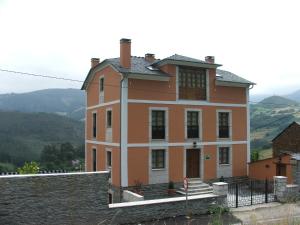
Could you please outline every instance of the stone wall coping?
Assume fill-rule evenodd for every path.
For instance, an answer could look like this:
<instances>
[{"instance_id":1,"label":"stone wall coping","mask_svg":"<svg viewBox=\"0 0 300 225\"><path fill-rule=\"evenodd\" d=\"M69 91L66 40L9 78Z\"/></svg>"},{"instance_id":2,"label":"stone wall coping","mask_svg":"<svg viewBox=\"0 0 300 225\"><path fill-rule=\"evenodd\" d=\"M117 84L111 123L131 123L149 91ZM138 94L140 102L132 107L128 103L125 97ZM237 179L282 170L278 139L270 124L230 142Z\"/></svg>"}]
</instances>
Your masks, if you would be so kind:
<instances>
[{"instance_id":1,"label":"stone wall coping","mask_svg":"<svg viewBox=\"0 0 300 225\"><path fill-rule=\"evenodd\" d=\"M213 185L220 185L218 186L224 185L228 185L228 183L224 182L214 182Z\"/></svg>"},{"instance_id":2,"label":"stone wall coping","mask_svg":"<svg viewBox=\"0 0 300 225\"><path fill-rule=\"evenodd\" d=\"M278 178L281 179L286 178L287 180L287 177L285 176L274 176L274 179Z\"/></svg>"},{"instance_id":3,"label":"stone wall coping","mask_svg":"<svg viewBox=\"0 0 300 225\"><path fill-rule=\"evenodd\" d=\"M183 201L187 200L186 199L185 195L184 197L177 197L160 199L148 200L139 201L133 202L129 202L117 203L109 204L109 208L117 208L134 206L143 205L157 204L173 202ZM200 195L188 196L188 200L192 200L201 199L218 197L220 195L210 194L204 194Z\"/></svg>"},{"instance_id":4,"label":"stone wall coping","mask_svg":"<svg viewBox=\"0 0 300 225\"><path fill-rule=\"evenodd\" d=\"M131 191L127 190L123 191L129 193L130 193L130 194L139 198L143 197L143 196Z\"/></svg>"},{"instance_id":5,"label":"stone wall coping","mask_svg":"<svg viewBox=\"0 0 300 225\"><path fill-rule=\"evenodd\" d=\"M286 186L287 188L298 187L298 185L296 184L287 184Z\"/></svg>"},{"instance_id":6,"label":"stone wall coping","mask_svg":"<svg viewBox=\"0 0 300 225\"><path fill-rule=\"evenodd\" d=\"M97 171L95 172L80 172L62 173L58 173L40 174L33 174L11 175L0 175L0 179L9 178L19 178L36 177L40 177L57 176L63 176L76 175L80 175L97 174L102 174L109 173L109 171Z\"/></svg>"}]
</instances>

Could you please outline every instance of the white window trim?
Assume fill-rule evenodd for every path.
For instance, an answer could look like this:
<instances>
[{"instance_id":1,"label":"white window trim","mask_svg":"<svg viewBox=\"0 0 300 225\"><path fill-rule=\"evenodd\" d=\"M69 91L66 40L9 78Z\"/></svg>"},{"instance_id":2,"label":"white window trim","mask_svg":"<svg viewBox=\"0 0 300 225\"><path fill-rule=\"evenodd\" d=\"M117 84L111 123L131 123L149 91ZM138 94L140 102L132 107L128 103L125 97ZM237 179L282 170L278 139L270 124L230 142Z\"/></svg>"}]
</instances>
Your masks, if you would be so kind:
<instances>
[{"instance_id":1,"label":"white window trim","mask_svg":"<svg viewBox=\"0 0 300 225\"><path fill-rule=\"evenodd\" d=\"M97 170L98 165L97 154L98 156L97 147L96 146L92 146L91 157L92 161L91 159L92 165L91 171L96 172ZM96 153L96 159L95 157L96 165L96 169L95 171L93 167L94 165L94 159L93 155L94 157L93 151L94 153L94 149Z\"/></svg>"},{"instance_id":2,"label":"white window trim","mask_svg":"<svg viewBox=\"0 0 300 225\"><path fill-rule=\"evenodd\" d=\"M169 136L169 122L168 107L150 107L149 110L149 142L168 142ZM165 139L152 139L152 111L157 111L155 110L165 111Z\"/></svg>"},{"instance_id":3,"label":"white window trim","mask_svg":"<svg viewBox=\"0 0 300 225\"><path fill-rule=\"evenodd\" d=\"M111 170L113 165L113 161L112 158L113 158L112 154L112 149L110 148L106 148L106 169ZM111 154L111 166L108 165L107 151L108 152L110 152Z\"/></svg>"},{"instance_id":4,"label":"white window trim","mask_svg":"<svg viewBox=\"0 0 300 225\"><path fill-rule=\"evenodd\" d=\"M99 77L99 86L98 84L99 91L98 95L99 93L99 104L104 103L105 102L104 99L105 85L105 77L106 76L102 75L100 76ZM103 79L103 91L100 91L100 87L101 79ZM101 100L101 96L103 98L103 102Z\"/></svg>"},{"instance_id":5,"label":"white window trim","mask_svg":"<svg viewBox=\"0 0 300 225\"><path fill-rule=\"evenodd\" d=\"M167 163L168 159L168 148L162 147L153 147L155 148L150 148L150 165L149 165L151 170L154 171L163 171L169 169L166 167L168 167ZM152 168L152 153L153 151L157 151L158 150L164 150L165 152L164 164L164 168Z\"/></svg>"},{"instance_id":6,"label":"white window trim","mask_svg":"<svg viewBox=\"0 0 300 225\"><path fill-rule=\"evenodd\" d=\"M210 85L209 78L209 69L206 69L206 100L193 100L183 99L179 99L179 66L176 66L176 101L179 102L187 102L188 105L188 102L197 102L195 103L201 105L201 103L205 103L209 102L210 96L210 88L209 83Z\"/></svg>"},{"instance_id":7,"label":"white window trim","mask_svg":"<svg viewBox=\"0 0 300 225\"><path fill-rule=\"evenodd\" d=\"M190 141L196 140L201 141L202 139L202 110L200 109L190 108L186 108L185 111L185 119L184 123L185 129L185 140L192 140ZM199 133L199 137L197 138L188 138L187 133L188 133L187 130L187 114L189 111L196 112L198 112L198 119Z\"/></svg>"},{"instance_id":8,"label":"white window trim","mask_svg":"<svg viewBox=\"0 0 300 225\"><path fill-rule=\"evenodd\" d=\"M93 140L96 140L97 139L98 131L98 114L97 110L93 110L92 112L92 127L91 125L92 129L92 135L91 135ZM94 121L93 120L94 116L93 115L96 114L96 135L94 138L93 129L93 123Z\"/></svg>"},{"instance_id":9,"label":"white window trim","mask_svg":"<svg viewBox=\"0 0 300 225\"><path fill-rule=\"evenodd\" d=\"M232 146L230 145L220 145L218 146L217 147L217 164L219 167L223 167L224 165L224 167L231 166L232 164ZM219 161L219 152L220 148L229 148L229 163L227 164L220 164Z\"/></svg>"},{"instance_id":10,"label":"white window trim","mask_svg":"<svg viewBox=\"0 0 300 225\"><path fill-rule=\"evenodd\" d=\"M220 110L216 110L216 137L217 141L232 140L232 110L218 109ZM229 137L227 138L219 138L219 113L220 113L223 112L229 113Z\"/></svg>"},{"instance_id":11,"label":"white window trim","mask_svg":"<svg viewBox=\"0 0 300 225\"><path fill-rule=\"evenodd\" d=\"M105 124L106 129L112 129L113 125L113 112L112 108L106 108ZM108 111L111 111L111 127L108 127L107 119L108 119L107 115Z\"/></svg>"}]
</instances>

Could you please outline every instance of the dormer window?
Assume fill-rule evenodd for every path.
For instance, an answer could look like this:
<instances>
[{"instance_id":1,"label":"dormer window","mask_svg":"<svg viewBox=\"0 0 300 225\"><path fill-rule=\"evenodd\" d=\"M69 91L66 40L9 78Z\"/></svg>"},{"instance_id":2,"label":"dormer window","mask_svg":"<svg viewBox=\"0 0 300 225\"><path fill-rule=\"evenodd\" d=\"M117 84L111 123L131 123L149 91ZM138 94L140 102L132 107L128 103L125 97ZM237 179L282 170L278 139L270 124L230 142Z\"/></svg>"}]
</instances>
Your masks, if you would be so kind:
<instances>
[{"instance_id":1,"label":"dormer window","mask_svg":"<svg viewBox=\"0 0 300 225\"><path fill-rule=\"evenodd\" d=\"M207 96L206 73L206 69L199 68L179 67L179 99L190 100L207 100Z\"/></svg>"}]
</instances>

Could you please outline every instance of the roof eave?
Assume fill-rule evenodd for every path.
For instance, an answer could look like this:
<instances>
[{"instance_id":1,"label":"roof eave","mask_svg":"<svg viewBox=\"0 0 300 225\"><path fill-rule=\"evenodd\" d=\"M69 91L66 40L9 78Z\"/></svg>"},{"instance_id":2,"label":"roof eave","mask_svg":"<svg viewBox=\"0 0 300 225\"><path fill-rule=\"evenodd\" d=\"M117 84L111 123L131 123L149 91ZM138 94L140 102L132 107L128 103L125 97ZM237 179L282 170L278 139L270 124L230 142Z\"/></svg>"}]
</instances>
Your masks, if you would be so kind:
<instances>
[{"instance_id":1,"label":"roof eave","mask_svg":"<svg viewBox=\"0 0 300 225\"><path fill-rule=\"evenodd\" d=\"M228 81L216 80L216 85L221 86L242 87L248 87L252 85L254 85L256 84L251 82L247 83L237 82L232 81Z\"/></svg>"},{"instance_id":2,"label":"roof eave","mask_svg":"<svg viewBox=\"0 0 300 225\"><path fill-rule=\"evenodd\" d=\"M92 78L94 73L106 67L107 66L111 66L116 72L121 73L114 65L106 60L103 61L94 67L90 69L83 84L81 88L81 90L86 90L88 86L90 81Z\"/></svg>"},{"instance_id":3,"label":"roof eave","mask_svg":"<svg viewBox=\"0 0 300 225\"><path fill-rule=\"evenodd\" d=\"M215 64L207 63L195 62L187 61L177 60L173 60L167 59L169 60L162 60L152 64L154 66L161 66L169 64L185 66L197 67L206 68L217 68L223 65L219 64Z\"/></svg>"}]
</instances>

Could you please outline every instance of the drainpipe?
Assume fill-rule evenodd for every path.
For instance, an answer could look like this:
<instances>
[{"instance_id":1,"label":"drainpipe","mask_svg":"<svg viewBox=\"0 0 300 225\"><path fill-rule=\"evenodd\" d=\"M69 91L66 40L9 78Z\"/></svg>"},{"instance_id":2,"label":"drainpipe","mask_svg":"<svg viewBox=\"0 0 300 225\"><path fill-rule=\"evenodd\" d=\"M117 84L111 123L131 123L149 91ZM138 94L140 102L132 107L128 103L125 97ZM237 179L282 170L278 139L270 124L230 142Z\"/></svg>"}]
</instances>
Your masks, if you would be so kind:
<instances>
[{"instance_id":1,"label":"drainpipe","mask_svg":"<svg viewBox=\"0 0 300 225\"><path fill-rule=\"evenodd\" d=\"M122 165L121 167L122 159L122 144L121 146L122 138L122 97L123 83L124 79L128 78L127 77L127 74L122 73L122 79L120 81L120 112L119 117L120 115L120 133L119 140L120 158L119 164L120 182L120 188L119 186L120 192L119 199L121 203L122 197L121 191L122 187Z\"/></svg>"}]
</instances>

